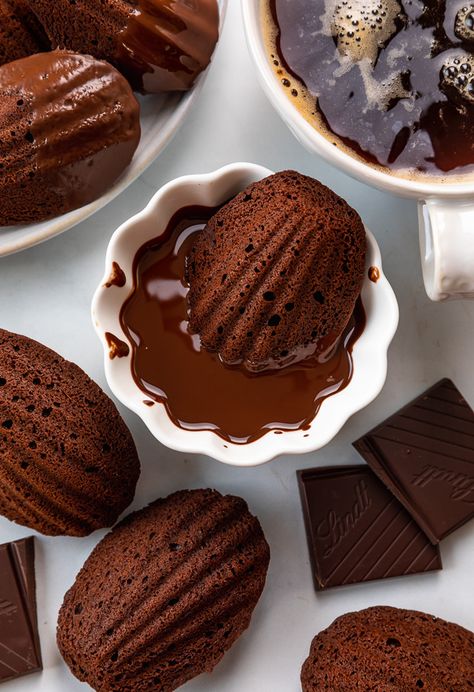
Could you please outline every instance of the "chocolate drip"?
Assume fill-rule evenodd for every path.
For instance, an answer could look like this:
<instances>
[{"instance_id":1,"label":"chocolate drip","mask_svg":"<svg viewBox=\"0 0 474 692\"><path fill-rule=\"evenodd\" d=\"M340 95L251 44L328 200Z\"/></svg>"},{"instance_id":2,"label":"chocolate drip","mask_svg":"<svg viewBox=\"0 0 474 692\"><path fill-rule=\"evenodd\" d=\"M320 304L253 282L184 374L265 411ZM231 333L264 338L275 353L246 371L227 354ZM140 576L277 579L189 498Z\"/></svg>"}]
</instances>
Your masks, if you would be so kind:
<instances>
[{"instance_id":1,"label":"chocolate drip","mask_svg":"<svg viewBox=\"0 0 474 692\"><path fill-rule=\"evenodd\" d=\"M199 0L196 4L173 0L139 0L138 5L131 13L125 28L119 33L118 52L118 65L136 90L144 92L179 91L189 89L197 76L209 63L218 38L219 13L216 0Z\"/></svg>"}]
</instances>

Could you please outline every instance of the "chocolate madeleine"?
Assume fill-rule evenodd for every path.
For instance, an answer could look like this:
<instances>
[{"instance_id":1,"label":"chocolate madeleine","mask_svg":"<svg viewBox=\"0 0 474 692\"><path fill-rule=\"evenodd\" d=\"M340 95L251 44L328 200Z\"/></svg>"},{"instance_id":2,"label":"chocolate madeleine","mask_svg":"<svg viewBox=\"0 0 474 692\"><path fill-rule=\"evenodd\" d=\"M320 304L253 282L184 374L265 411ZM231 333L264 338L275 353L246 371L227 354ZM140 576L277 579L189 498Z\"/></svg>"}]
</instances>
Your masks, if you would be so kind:
<instances>
[{"instance_id":1,"label":"chocolate madeleine","mask_svg":"<svg viewBox=\"0 0 474 692\"><path fill-rule=\"evenodd\" d=\"M113 403L95 383L77 366L36 341L0 329L0 513L9 519L49 535L84 536L97 529L112 525L133 499L140 468L133 440Z\"/></svg>"},{"instance_id":2,"label":"chocolate madeleine","mask_svg":"<svg viewBox=\"0 0 474 692\"><path fill-rule=\"evenodd\" d=\"M244 499L223 495L213 490L179 491L128 516L109 533L93 551L66 595L59 615L57 637L59 649L75 676L97 690L112 692L135 690L171 691L202 672L211 672L224 654L249 625L252 613L264 586L269 559L269 550L258 519L250 514Z\"/></svg>"},{"instance_id":3,"label":"chocolate madeleine","mask_svg":"<svg viewBox=\"0 0 474 692\"><path fill-rule=\"evenodd\" d=\"M27 0L0 0L0 66L6 63L50 49L49 41L40 23L28 4Z\"/></svg>"},{"instance_id":4,"label":"chocolate madeleine","mask_svg":"<svg viewBox=\"0 0 474 692\"><path fill-rule=\"evenodd\" d=\"M52 51L31 56L0 67L0 226L37 222L65 213L97 199L108 189L130 163L140 138L139 106L126 80L110 65L88 56L62 51Z\"/></svg>"},{"instance_id":5,"label":"chocolate madeleine","mask_svg":"<svg viewBox=\"0 0 474 692\"><path fill-rule=\"evenodd\" d=\"M325 354L337 343L352 314L361 289L365 270L366 239L364 226L358 214L340 197L316 180L293 171L282 171L250 185L215 214L198 237L187 259L187 277L189 286L189 328L200 335L202 346L217 353L226 364L243 363L251 370L258 370L273 364L293 362L313 353Z\"/></svg>"},{"instance_id":6,"label":"chocolate madeleine","mask_svg":"<svg viewBox=\"0 0 474 692\"><path fill-rule=\"evenodd\" d=\"M471 689L474 678L474 634L460 626L425 613L384 606L378 606L342 615L313 639L309 656L302 667L301 678L303 692L365 692L369 690L409 692L421 689L437 692L467 692Z\"/></svg>"},{"instance_id":7,"label":"chocolate madeleine","mask_svg":"<svg viewBox=\"0 0 474 692\"><path fill-rule=\"evenodd\" d=\"M53 45L70 50L89 54L112 63L128 78L134 89L146 93L187 90L192 86L196 78L209 63L218 38L219 16L217 0L129 0L67 0L28 0L30 5L44 26Z\"/></svg>"}]
</instances>

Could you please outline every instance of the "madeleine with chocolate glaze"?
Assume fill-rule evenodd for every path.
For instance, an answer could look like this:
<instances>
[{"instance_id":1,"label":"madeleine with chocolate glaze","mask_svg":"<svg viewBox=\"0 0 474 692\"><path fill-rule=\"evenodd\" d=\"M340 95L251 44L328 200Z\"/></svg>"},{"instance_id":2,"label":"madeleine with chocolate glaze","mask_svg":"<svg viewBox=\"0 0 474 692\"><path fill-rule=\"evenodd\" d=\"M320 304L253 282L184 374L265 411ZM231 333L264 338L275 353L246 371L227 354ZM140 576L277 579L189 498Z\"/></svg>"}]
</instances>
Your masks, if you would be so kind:
<instances>
[{"instance_id":1,"label":"madeleine with chocolate glaze","mask_svg":"<svg viewBox=\"0 0 474 692\"><path fill-rule=\"evenodd\" d=\"M34 55L0 67L0 226L38 222L65 213L95 200L105 192L130 163L140 138L139 106L125 78L108 63L63 50Z\"/></svg>"},{"instance_id":2,"label":"madeleine with chocolate glaze","mask_svg":"<svg viewBox=\"0 0 474 692\"><path fill-rule=\"evenodd\" d=\"M356 301L360 294L365 272L366 239L364 226L357 212L335 193L316 180L293 171L282 171L250 185L214 215L197 238L187 259L189 326L191 331L199 334L202 346L218 354L225 364L243 363L249 370L259 370L300 360L316 352L322 356L336 346L354 311Z\"/></svg>"},{"instance_id":3,"label":"madeleine with chocolate glaze","mask_svg":"<svg viewBox=\"0 0 474 692\"><path fill-rule=\"evenodd\" d=\"M111 0L74 0L29 0L30 5L44 26L53 45L104 59L115 65L129 80L135 90L145 93L187 90L192 86L196 78L209 64L218 38L219 16L217 0Z\"/></svg>"}]
</instances>

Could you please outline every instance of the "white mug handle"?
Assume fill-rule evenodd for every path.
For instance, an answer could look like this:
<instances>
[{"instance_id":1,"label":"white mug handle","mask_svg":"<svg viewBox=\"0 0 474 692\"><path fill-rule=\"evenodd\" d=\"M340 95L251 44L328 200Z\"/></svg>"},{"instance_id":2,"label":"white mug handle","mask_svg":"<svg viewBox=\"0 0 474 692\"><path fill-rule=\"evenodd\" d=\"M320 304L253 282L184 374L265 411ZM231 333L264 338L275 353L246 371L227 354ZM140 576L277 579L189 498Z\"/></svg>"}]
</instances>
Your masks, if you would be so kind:
<instances>
[{"instance_id":1,"label":"white mug handle","mask_svg":"<svg viewBox=\"0 0 474 692\"><path fill-rule=\"evenodd\" d=\"M427 294L433 301L468 298L474 299L474 200L450 201L434 199L419 202L418 210L421 257L424 281Z\"/></svg>"}]
</instances>

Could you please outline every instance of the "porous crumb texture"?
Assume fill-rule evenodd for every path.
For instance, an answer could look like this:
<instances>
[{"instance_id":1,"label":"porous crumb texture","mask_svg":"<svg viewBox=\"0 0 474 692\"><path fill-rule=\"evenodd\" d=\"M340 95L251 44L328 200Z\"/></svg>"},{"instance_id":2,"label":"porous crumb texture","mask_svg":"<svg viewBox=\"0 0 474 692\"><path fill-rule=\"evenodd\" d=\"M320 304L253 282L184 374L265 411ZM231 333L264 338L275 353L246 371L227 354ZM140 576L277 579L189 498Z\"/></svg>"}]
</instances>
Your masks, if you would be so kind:
<instances>
[{"instance_id":1,"label":"porous crumb texture","mask_svg":"<svg viewBox=\"0 0 474 692\"><path fill-rule=\"evenodd\" d=\"M283 171L252 184L221 209L210 221L198 237L187 260L187 270L190 330L200 334L203 347L217 352L225 363L246 362L251 366L285 358L299 347L306 346L322 338L339 336L351 317L364 277L366 246L365 230L359 215L341 198L316 180L293 171Z\"/></svg>"},{"instance_id":2,"label":"porous crumb texture","mask_svg":"<svg viewBox=\"0 0 474 692\"><path fill-rule=\"evenodd\" d=\"M129 17L135 10L138 4L138 0L104 0L99 3L95 0L26 0L44 27L53 46L94 56L112 63L118 59L119 34L124 29Z\"/></svg>"},{"instance_id":3,"label":"porous crumb texture","mask_svg":"<svg viewBox=\"0 0 474 692\"><path fill-rule=\"evenodd\" d=\"M0 0L0 66L4 64L32 54L48 50L50 46L48 39L40 23L30 8L26 0Z\"/></svg>"},{"instance_id":4,"label":"porous crumb texture","mask_svg":"<svg viewBox=\"0 0 474 692\"><path fill-rule=\"evenodd\" d=\"M130 434L113 403L80 368L44 346L28 338L0 330L0 513L10 519L45 534L83 536L97 529L112 525L121 513L132 501L140 470L136 449Z\"/></svg>"},{"instance_id":5,"label":"porous crumb texture","mask_svg":"<svg viewBox=\"0 0 474 692\"><path fill-rule=\"evenodd\" d=\"M219 14L216 0L180 0L172 2L168 0L156 0L142 3L136 0L71 0L27 0L44 27L53 45L106 60L117 67L130 81L138 91L166 91L168 80L166 73L180 73L181 83L167 88L180 90L190 88L196 77L209 64L218 36ZM158 88L146 89L140 78L140 72L145 75L154 71L157 73L156 82ZM130 21L133 21L133 30L128 32ZM164 88L158 89L162 80Z\"/></svg>"},{"instance_id":6,"label":"porous crumb texture","mask_svg":"<svg viewBox=\"0 0 474 692\"><path fill-rule=\"evenodd\" d=\"M140 138L139 106L125 78L107 63L65 51L53 51L28 57L0 67L0 226L36 222L64 213L92 201L104 193L130 162Z\"/></svg>"},{"instance_id":7,"label":"porous crumb texture","mask_svg":"<svg viewBox=\"0 0 474 692\"><path fill-rule=\"evenodd\" d=\"M252 612L264 587L269 560L269 550L258 519L251 515L244 500L208 489L178 492L128 516L103 539L89 557L66 596L59 614L57 637L59 649L74 674L99 692L165 692L173 690L202 672L210 672L233 643L249 625Z\"/></svg>"},{"instance_id":8,"label":"porous crumb texture","mask_svg":"<svg viewBox=\"0 0 474 692\"><path fill-rule=\"evenodd\" d=\"M303 692L370 692L414 692L422 689L432 692L471 692L474 688L474 634L460 626L421 612L379 606L341 616L313 639L309 655L302 668L301 679Z\"/></svg>"}]
</instances>

